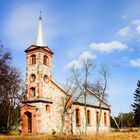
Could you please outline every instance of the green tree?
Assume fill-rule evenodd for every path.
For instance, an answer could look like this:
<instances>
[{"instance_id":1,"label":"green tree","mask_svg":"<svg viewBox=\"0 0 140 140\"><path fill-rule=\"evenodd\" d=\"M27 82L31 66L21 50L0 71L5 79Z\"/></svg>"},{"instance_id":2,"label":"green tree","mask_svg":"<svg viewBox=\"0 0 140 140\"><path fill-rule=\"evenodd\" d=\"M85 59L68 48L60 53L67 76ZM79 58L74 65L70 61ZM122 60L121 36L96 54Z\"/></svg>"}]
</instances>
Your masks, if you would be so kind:
<instances>
[{"instance_id":1,"label":"green tree","mask_svg":"<svg viewBox=\"0 0 140 140\"><path fill-rule=\"evenodd\" d=\"M132 104L134 115L134 122L135 126L139 127L140 125L140 80L138 80L137 87L135 90L134 95L134 103Z\"/></svg>"}]
</instances>

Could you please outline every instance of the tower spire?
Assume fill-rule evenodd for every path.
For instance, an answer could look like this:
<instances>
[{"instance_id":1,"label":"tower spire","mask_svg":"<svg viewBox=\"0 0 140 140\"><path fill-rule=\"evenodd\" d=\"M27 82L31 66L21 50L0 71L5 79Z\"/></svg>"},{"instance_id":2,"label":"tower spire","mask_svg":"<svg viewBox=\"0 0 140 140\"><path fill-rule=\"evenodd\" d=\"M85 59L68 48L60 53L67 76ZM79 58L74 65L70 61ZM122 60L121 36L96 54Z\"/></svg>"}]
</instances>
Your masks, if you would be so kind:
<instances>
[{"instance_id":1,"label":"tower spire","mask_svg":"<svg viewBox=\"0 0 140 140\"><path fill-rule=\"evenodd\" d=\"M35 45L40 46L45 46L44 42L44 38L42 24L42 14L41 16L42 12L41 10L40 13L39 19L38 28L37 37L35 41Z\"/></svg>"}]
</instances>

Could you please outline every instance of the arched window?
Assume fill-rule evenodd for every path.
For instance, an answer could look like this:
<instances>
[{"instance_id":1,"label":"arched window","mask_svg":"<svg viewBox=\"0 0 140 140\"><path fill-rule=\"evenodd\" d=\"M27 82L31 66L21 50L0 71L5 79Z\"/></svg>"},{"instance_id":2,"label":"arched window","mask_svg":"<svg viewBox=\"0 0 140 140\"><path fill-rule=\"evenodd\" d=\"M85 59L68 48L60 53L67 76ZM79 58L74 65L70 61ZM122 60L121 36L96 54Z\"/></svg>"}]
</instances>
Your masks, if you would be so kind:
<instances>
[{"instance_id":1,"label":"arched window","mask_svg":"<svg viewBox=\"0 0 140 140\"><path fill-rule=\"evenodd\" d=\"M78 109L76 109L76 125L79 126L80 126L80 110Z\"/></svg>"},{"instance_id":2,"label":"arched window","mask_svg":"<svg viewBox=\"0 0 140 140\"><path fill-rule=\"evenodd\" d=\"M97 110L96 115L96 123L99 124L99 116L100 118L99 113Z\"/></svg>"},{"instance_id":3,"label":"arched window","mask_svg":"<svg viewBox=\"0 0 140 140\"><path fill-rule=\"evenodd\" d=\"M30 91L31 95L30 93L31 97L33 97L35 96L35 88L33 86L31 89L30 87Z\"/></svg>"},{"instance_id":4,"label":"arched window","mask_svg":"<svg viewBox=\"0 0 140 140\"><path fill-rule=\"evenodd\" d=\"M36 78L35 74L31 74L30 79L31 82L34 82Z\"/></svg>"},{"instance_id":5,"label":"arched window","mask_svg":"<svg viewBox=\"0 0 140 140\"><path fill-rule=\"evenodd\" d=\"M45 55L44 54L43 63L45 65L49 65L49 58Z\"/></svg>"},{"instance_id":6,"label":"arched window","mask_svg":"<svg viewBox=\"0 0 140 140\"><path fill-rule=\"evenodd\" d=\"M104 124L106 127L107 123L107 115L105 111L104 113Z\"/></svg>"},{"instance_id":7,"label":"arched window","mask_svg":"<svg viewBox=\"0 0 140 140\"><path fill-rule=\"evenodd\" d=\"M90 125L91 125L91 113L89 109L87 112L87 124Z\"/></svg>"},{"instance_id":8,"label":"arched window","mask_svg":"<svg viewBox=\"0 0 140 140\"><path fill-rule=\"evenodd\" d=\"M46 105L46 111L49 112L50 112L50 105Z\"/></svg>"},{"instance_id":9,"label":"arched window","mask_svg":"<svg viewBox=\"0 0 140 140\"><path fill-rule=\"evenodd\" d=\"M36 55L32 55L31 58L31 64L36 64Z\"/></svg>"}]
</instances>

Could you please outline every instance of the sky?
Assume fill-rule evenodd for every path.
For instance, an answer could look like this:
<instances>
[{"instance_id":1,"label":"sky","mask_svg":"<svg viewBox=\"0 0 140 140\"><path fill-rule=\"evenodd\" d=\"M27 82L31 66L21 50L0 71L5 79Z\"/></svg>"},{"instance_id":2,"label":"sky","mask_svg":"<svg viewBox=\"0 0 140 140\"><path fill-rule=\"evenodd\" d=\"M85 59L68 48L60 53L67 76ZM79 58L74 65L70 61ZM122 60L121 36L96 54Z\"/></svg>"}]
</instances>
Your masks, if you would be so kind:
<instances>
[{"instance_id":1,"label":"sky","mask_svg":"<svg viewBox=\"0 0 140 140\"><path fill-rule=\"evenodd\" d=\"M100 64L104 64L108 65L111 74L108 80L108 87L107 92L109 96L108 100L111 107L111 115L116 115L121 112L127 112L132 111L133 95L138 80L140 80L140 9L140 0L19 0L0 0L0 40L4 46L11 51L13 58L13 65L20 69L24 79L25 77L25 55L24 50L35 42L37 31L39 14L41 9L42 13L43 25L45 37L45 41L49 48L54 52L53 61L53 80L59 82L64 83L69 75L69 69L73 64L78 68L80 68L81 58L88 58L94 61L97 66L91 73L90 78L94 81L98 79L98 73L96 72Z\"/></svg>"}]
</instances>

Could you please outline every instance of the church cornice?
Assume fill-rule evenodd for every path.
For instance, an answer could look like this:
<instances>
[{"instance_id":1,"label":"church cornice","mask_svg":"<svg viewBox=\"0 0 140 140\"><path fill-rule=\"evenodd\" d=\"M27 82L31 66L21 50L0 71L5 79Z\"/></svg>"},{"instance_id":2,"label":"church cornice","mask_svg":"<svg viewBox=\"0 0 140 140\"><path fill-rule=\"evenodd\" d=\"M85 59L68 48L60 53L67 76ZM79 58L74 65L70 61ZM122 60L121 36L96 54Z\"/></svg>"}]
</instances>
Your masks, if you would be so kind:
<instances>
[{"instance_id":1,"label":"church cornice","mask_svg":"<svg viewBox=\"0 0 140 140\"><path fill-rule=\"evenodd\" d=\"M78 102L77 102L73 102L72 105L78 105L83 106L86 104ZM100 107L98 106L87 104L86 105L88 107L92 107L93 108L100 109ZM110 109L110 108L101 107L101 109L106 110L112 111Z\"/></svg>"},{"instance_id":2,"label":"church cornice","mask_svg":"<svg viewBox=\"0 0 140 140\"><path fill-rule=\"evenodd\" d=\"M42 46L44 47L40 46L32 45L25 50L26 53L35 51L40 50L42 50L46 52L51 54L51 55L55 54L47 47L49 46Z\"/></svg>"},{"instance_id":3,"label":"church cornice","mask_svg":"<svg viewBox=\"0 0 140 140\"><path fill-rule=\"evenodd\" d=\"M43 98L37 99L39 98L35 99L28 99L24 101L21 102L24 103L40 103L38 102L48 103L52 104L54 102L52 100Z\"/></svg>"}]
</instances>

